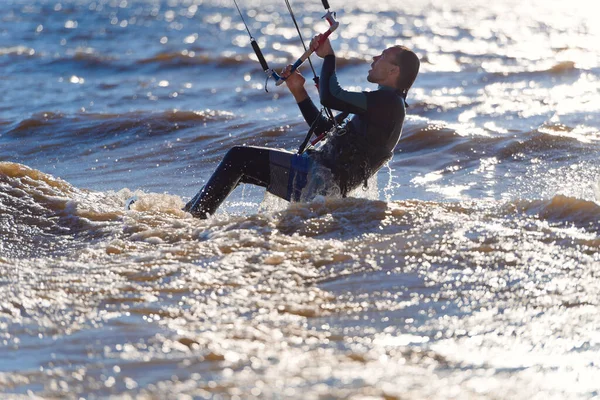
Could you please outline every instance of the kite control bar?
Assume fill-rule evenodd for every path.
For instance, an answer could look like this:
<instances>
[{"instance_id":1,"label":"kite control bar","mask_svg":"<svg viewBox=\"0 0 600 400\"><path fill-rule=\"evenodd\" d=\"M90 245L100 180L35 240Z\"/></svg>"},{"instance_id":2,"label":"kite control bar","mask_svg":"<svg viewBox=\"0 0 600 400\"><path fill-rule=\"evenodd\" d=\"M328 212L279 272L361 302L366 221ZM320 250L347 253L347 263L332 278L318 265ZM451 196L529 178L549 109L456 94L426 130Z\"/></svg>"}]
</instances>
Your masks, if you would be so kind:
<instances>
[{"instance_id":1,"label":"kite control bar","mask_svg":"<svg viewBox=\"0 0 600 400\"><path fill-rule=\"evenodd\" d=\"M322 18L327 20L329 24L329 29L322 35L320 39L317 43L317 48L338 28L339 22L335 20L335 13L328 10L326 14ZM297 70L309 57L315 50L311 48L308 48L301 57L296 60L291 69L291 73ZM285 78L281 77L278 79L273 76L276 81L276 85L279 86L285 81ZM326 0L324 2L326 5Z\"/></svg>"}]
</instances>

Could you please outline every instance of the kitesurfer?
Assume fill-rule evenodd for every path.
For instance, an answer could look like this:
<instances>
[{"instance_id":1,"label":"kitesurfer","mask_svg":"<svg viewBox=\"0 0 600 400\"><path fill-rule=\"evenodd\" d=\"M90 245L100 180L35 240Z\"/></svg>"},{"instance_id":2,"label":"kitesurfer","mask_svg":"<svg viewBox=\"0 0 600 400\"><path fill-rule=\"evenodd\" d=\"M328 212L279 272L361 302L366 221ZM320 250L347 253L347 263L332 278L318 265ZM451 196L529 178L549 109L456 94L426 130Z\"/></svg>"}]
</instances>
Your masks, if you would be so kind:
<instances>
[{"instance_id":1,"label":"kitesurfer","mask_svg":"<svg viewBox=\"0 0 600 400\"><path fill-rule=\"evenodd\" d=\"M415 53L404 46L391 46L374 58L366 80L378 85L378 89L370 92L354 92L341 89L335 72L336 62L335 55L329 39L316 35L310 45L317 55L323 59L319 90L322 105L342 112L332 121L324 117L313 103L304 87L305 79L298 71L291 72L291 66L286 67L282 74L306 121L313 128L316 135L328 131L326 142L317 149L310 149L300 154L265 147L237 146L230 149L212 176L196 196L183 208L197 218L206 218L214 213L219 206L240 183L248 183L264 187L272 194L289 201L309 200L316 195L337 193L343 197L362 183L366 185L368 178L375 174L392 156L401 134L406 111L406 96L417 76L420 63ZM345 123L341 122L351 114L352 118Z\"/></svg>"}]
</instances>

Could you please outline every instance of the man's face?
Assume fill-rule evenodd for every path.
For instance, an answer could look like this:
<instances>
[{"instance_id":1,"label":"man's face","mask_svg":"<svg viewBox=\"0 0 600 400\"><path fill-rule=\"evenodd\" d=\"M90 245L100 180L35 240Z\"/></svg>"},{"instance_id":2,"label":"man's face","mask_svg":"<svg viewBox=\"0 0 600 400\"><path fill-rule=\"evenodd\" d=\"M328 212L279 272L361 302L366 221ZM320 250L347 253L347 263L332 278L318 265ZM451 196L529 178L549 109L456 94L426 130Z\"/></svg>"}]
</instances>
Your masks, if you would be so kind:
<instances>
[{"instance_id":1,"label":"man's face","mask_svg":"<svg viewBox=\"0 0 600 400\"><path fill-rule=\"evenodd\" d=\"M375 56L371 65L371 68L368 72L367 80L372 83L377 83L379 84L386 81L390 75L399 69L399 67L393 63L396 55L396 51L400 51L395 48L388 48L381 53L381 55Z\"/></svg>"}]
</instances>

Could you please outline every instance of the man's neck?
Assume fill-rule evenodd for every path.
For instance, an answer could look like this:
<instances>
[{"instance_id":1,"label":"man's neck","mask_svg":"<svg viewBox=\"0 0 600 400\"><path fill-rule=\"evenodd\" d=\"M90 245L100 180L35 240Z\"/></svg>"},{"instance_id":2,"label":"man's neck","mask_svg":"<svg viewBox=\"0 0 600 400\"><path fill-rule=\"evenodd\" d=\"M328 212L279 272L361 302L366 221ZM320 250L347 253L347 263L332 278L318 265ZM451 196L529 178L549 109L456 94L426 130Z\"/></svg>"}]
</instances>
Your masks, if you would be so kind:
<instances>
[{"instance_id":1,"label":"man's neck","mask_svg":"<svg viewBox=\"0 0 600 400\"><path fill-rule=\"evenodd\" d=\"M386 90L395 91L398 90L394 87L387 85L382 84L378 84L378 90Z\"/></svg>"}]
</instances>

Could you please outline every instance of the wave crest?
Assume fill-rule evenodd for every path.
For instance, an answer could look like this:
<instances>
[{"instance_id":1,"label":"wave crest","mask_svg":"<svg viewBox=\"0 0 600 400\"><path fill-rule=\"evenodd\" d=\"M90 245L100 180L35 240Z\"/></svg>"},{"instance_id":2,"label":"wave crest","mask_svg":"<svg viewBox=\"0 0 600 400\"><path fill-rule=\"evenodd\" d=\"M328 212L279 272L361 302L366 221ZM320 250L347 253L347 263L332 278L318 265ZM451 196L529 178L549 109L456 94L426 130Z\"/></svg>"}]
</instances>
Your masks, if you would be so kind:
<instances>
[{"instance_id":1,"label":"wave crest","mask_svg":"<svg viewBox=\"0 0 600 400\"><path fill-rule=\"evenodd\" d=\"M74 187L65 181L24 165L10 162L0 162L0 231L2 256L8 258L17 258L38 257L50 254L57 256L68 253L71 248L89 245L93 240L111 233L107 226L118 222L122 213L117 202L106 199L105 195L81 190Z\"/></svg>"},{"instance_id":2,"label":"wave crest","mask_svg":"<svg viewBox=\"0 0 600 400\"><path fill-rule=\"evenodd\" d=\"M142 59L137 61L138 64L145 65L157 64L161 66L172 67L202 65L209 65L213 64L225 66L232 66L241 65L253 62L248 56L239 54L235 55L223 55L215 56L202 53L197 53L193 51L184 50L177 52L167 52L159 53L151 57Z\"/></svg>"},{"instance_id":3,"label":"wave crest","mask_svg":"<svg viewBox=\"0 0 600 400\"><path fill-rule=\"evenodd\" d=\"M11 56L20 56L31 57L35 55L36 51L32 48L31 48L24 46L14 46L12 47L8 47L0 48L0 56L10 55Z\"/></svg>"},{"instance_id":4,"label":"wave crest","mask_svg":"<svg viewBox=\"0 0 600 400\"><path fill-rule=\"evenodd\" d=\"M74 135L78 135L82 133L111 133L122 132L141 127L150 131L163 131L167 133L175 129L180 129L195 126L202 123L229 120L234 114L224 111L207 109L202 111L192 111L168 110L157 113L153 112L138 111L121 114L97 114L93 113L67 114L48 112L37 113L26 119L12 124L12 128L8 129L7 134L17 136L24 133L30 134L37 128L50 126L65 131L65 127L74 124L76 129L66 129L66 131Z\"/></svg>"},{"instance_id":5,"label":"wave crest","mask_svg":"<svg viewBox=\"0 0 600 400\"><path fill-rule=\"evenodd\" d=\"M512 203L508 206L519 212L536 215L541 219L556 223L565 224L571 224L575 226L600 233L600 206L597 202L561 195L556 195L550 199L542 200L520 200Z\"/></svg>"}]
</instances>

